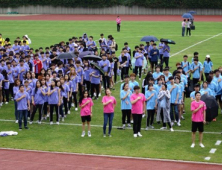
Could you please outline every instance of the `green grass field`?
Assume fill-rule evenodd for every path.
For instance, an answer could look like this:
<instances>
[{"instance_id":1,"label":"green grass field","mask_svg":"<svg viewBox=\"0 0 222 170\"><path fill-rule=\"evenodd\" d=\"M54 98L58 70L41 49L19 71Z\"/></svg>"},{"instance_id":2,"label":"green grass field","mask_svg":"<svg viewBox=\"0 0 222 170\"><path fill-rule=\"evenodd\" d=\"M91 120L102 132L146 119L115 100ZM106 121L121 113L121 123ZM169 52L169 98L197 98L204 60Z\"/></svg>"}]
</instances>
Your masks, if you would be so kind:
<instances>
[{"instance_id":1,"label":"green grass field","mask_svg":"<svg viewBox=\"0 0 222 170\"><path fill-rule=\"evenodd\" d=\"M205 148L203 149L197 146L193 149L190 148L191 142L191 135L190 131L191 127L190 99L186 99L186 112L185 116L186 120L182 121L182 127L174 127L175 130L185 130L184 132L180 131L175 132L150 130L151 131L142 131L143 138L133 138L132 129L122 130L113 129L112 134L112 138L102 138L102 127L92 127L92 137L81 138L81 126L73 124L81 124L79 112L75 112L72 107L71 113L65 120L64 125L55 125L51 126L47 124L38 125L38 124L29 125L30 129L19 132L18 136L0 138L0 147L5 148L12 148L49 151L69 152L95 154L157 158L196 161L204 161L204 157L211 156L210 162L222 163L221 155L222 153L222 145L215 147L215 142L222 139L221 133L222 115L218 116L217 121L205 126L205 132L218 132L214 134L204 134L204 140ZM1 21L1 32L4 38L10 37L12 43L17 36L28 34L32 41L31 47L36 48L49 46L63 40L67 41L69 37L82 35L85 31L89 35L93 35L95 40L98 40L100 33L104 33L106 37L111 33L121 49L124 42L128 42L132 50L135 45L141 44L140 37L147 35L153 35L159 38L168 38L176 41L176 45L171 45L171 54L178 52L190 46L220 33L221 31L222 23L200 22L195 22L196 30L192 32L192 37L181 37L181 22L123 22L121 28L121 32L117 34L115 22L101 21L43 21ZM210 54L215 68L221 66L221 43L222 33L220 35L193 47L171 58L170 59L170 65L174 70L176 62L181 62L184 54L190 55L189 61L194 51L198 51L200 55L200 59L203 63L206 54ZM14 106L12 101L9 105L4 105L0 110L0 131L9 130L18 131L18 125L11 121L1 121L4 120L14 120ZM93 110L92 125L103 125L103 114L101 101L101 97L94 105ZM117 83L115 91L112 91L118 102L113 123L114 126L121 126L121 115L119 93L119 89L120 83ZM216 154L209 154L210 148L217 148ZM145 128L145 119L143 119L142 127ZM155 128L160 129L160 125L154 124ZM117 51L118 56L120 51Z\"/></svg>"}]
</instances>

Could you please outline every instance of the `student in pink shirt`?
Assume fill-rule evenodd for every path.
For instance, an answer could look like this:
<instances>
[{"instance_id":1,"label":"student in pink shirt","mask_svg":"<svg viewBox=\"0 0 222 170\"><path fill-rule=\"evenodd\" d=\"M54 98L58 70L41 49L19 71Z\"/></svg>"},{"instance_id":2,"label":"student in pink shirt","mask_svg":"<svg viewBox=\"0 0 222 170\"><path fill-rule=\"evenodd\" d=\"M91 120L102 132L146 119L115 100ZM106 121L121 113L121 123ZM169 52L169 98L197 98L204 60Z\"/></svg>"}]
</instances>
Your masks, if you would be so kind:
<instances>
[{"instance_id":1,"label":"student in pink shirt","mask_svg":"<svg viewBox=\"0 0 222 170\"><path fill-rule=\"evenodd\" d=\"M195 95L195 100L191 102L192 119L192 143L191 148L194 148L195 146L195 135L198 128L199 134L199 143L200 147L204 148L205 147L202 143L204 127L204 125L206 122L206 106L205 102L204 102L200 100L201 96L200 92L196 92Z\"/></svg>"},{"instance_id":2,"label":"student in pink shirt","mask_svg":"<svg viewBox=\"0 0 222 170\"><path fill-rule=\"evenodd\" d=\"M116 105L116 101L115 97L111 96L111 92L109 88L107 88L105 92L106 94L107 95L102 98L102 102L104 107L104 117L103 134L105 138L106 136L106 128L108 120L109 118L109 130L108 134L110 138L111 137L112 123L114 115L114 110Z\"/></svg>"},{"instance_id":3,"label":"student in pink shirt","mask_svg":"<svg viewBox=\"0 0 222 170\"><path fill-rule=\"evenodd\" d=\"M79 103L81 109L80 113L82 122L82 133L81 137L84 137L85 135L85 121L87 121L88 129L88 137L91 137L90 126L91 119L92 115L92 106L94 105L92 99L90 98L87 90L86 89L83 93L83 96L80 98Z\"/></svg>"},{"instance_id":4,"label":"student in pink shirt","mask_svg":"<svg viewBox=\"0 0 222 170\"><path fill-rule=\"evenodd\" d=\"M118 15L116 19L117 27L117 32L120 32L120 28L121 20L119 16Z\"/></svg>"},{"instance_id":5,"label":"student in pink shirt","mask_svg":"<svg viewBox=\"0 0 222 170\"><path fill-rule=\"evenodd\" d=\"M144 94L140 93L140 88L139 86L135 86L134 88L134 92L131 96L130 99L132 106L132 110L131 110L134 122L133 126L134 136L135 137L140 136L138 137L142 137L141 133L140 132L141 128L141 124L142 118L143 113L145 113L145 102L146 100Z\"/></svg>"}]
</instances>

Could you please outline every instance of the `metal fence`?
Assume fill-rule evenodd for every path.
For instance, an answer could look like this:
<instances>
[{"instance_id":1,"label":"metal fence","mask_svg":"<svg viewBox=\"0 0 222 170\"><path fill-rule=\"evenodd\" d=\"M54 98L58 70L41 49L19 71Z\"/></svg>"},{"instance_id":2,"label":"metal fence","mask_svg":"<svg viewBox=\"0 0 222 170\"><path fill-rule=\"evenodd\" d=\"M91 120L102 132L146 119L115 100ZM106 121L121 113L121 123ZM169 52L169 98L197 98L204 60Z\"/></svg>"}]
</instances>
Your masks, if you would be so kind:
<instances>
[{"instance_id":1,"label":"metal fence","mask_svg":"<svg viewBox=\"0 0 222 170\"><path fill-rule=\"evenodd\" d=\"M188 11L192 10L196 11L198 15L222 15L222 9L172 9L166 8L168 9L150 8L146 8L135 6L131 7L123 6L118 6L107 8L70 8L62 7L42 6L21 6L23 7L13 8L1 8L0 6L0 14L5 14L8 12L17 12L20 14L107 14L138 15L182 15L180 14Z\"/></svg>"}]
</instances>

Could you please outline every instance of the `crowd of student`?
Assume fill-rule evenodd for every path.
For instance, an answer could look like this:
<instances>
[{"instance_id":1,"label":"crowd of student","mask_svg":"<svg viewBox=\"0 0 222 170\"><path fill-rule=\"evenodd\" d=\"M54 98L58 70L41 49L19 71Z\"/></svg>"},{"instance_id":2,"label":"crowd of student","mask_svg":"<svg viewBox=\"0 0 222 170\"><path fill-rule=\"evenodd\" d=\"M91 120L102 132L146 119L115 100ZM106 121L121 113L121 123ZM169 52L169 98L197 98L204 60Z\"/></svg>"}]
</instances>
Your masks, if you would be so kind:
<instances>
[{"instance_id":1,"label":"crowd of student","mask_svg":"<svg viewBox=\"0 0 222 170\"><path fill-rule=\"evenodd\" d=\"M155 113L157 113L156 120L158 123L162 122L164 126L160 129L167 129L166 122L172 132L174 124L181 126L181 121L185 112L184 104L185 96L190 97L195 103L195 95L199 96L197 92L214 96L222 107L221 94L222 67L213 71L213 64L208 54L204 62L200 62L198 58L198 52L195 52L191 62L188 61L188 56L184 54L182 62L176 64L177 69L170 74L169 69L170 47L166 42L160 42L158 46L154 41L146 42L146 45L140 43L132 52L126 41L118 57L116 51L118 47L112 35L109 35L107 40L101 33L98 47L92 36L88 37L85 32L82 37L71 37L67 43L63 42L45 48L45 53L42 47L35 50L29 47L31 40L25 35L22 40L17 38L12 46L9 38L3 39L0 33L0 102L2 107L4 101L8 105L10 94L14 102L16 123L19 123L19 129L22 130L22 120L24 117L24 127L28 129L27 122L29 116L31 125L34 120L35 114L38 109L39 113L38 122L40 125L42 120L48 117L51 125L53 124L53 113L55 110L56 116L56 124L59 124L70 112L72 105L76 112L80 106L80 112L83 124L82 138L85 136L85 121L88 125L88 136L91 136L90 129L90 125L93 103L93 99L98 99L101 95L101 89L105 89L105 96L103 96L102 101L104 108L104 125L103 130L104 138L106 135L106 126L109 120L109 130L108 135L111 136L112 122L114 115L114 109L116 105L116 100L111 94L111 90L117 81L117 76L120 75L121 82L124 81L121 85L120 92L123 128L130 127L133 122L134 137L142 136L140 132L142 118L147 114L146 130L153 128ZM104 70L104 75L93 65L88 60L84 60L80 57L81 53L86 51L90 51L101 57L101 61L96 64ZM71 59L58 59L57 56L65 52L74 53L78 57ZM141 84L142 93L140 93L140 83L135 80L138 75L140 82L143 71L146 75ZM199 125L194 125L194 133L199 127ZM192 86L196 90L191 92ZM130 69L134 70L130 75ZM150 66L149 71L147 62Z\"/></svg>"}]
</instances>

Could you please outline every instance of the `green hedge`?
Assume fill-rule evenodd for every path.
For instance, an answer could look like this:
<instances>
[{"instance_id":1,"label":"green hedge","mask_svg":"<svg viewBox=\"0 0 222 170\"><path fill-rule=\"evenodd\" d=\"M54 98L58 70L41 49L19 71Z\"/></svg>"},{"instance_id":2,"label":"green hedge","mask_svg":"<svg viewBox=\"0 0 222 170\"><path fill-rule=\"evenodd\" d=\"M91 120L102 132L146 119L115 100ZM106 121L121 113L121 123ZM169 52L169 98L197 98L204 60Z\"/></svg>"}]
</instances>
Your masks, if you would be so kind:
<instances>
[{"instance_id":1,"label":"green hedge","mask_svg":"<svg viewBox=\"0 0 222 170\"><path fill-rule=\"evenodd\" d=\"M119 5L130 6L135 6L133 5L140 6L150 8L187 8L192 9L196 8L215 9L222 9L222 0L0 0L0 7L15 7L33 5L44 5L42 6L49 5L53 6L74 7L82 7L99 8L115 6Z\"/></svg>"}]
</instances>

